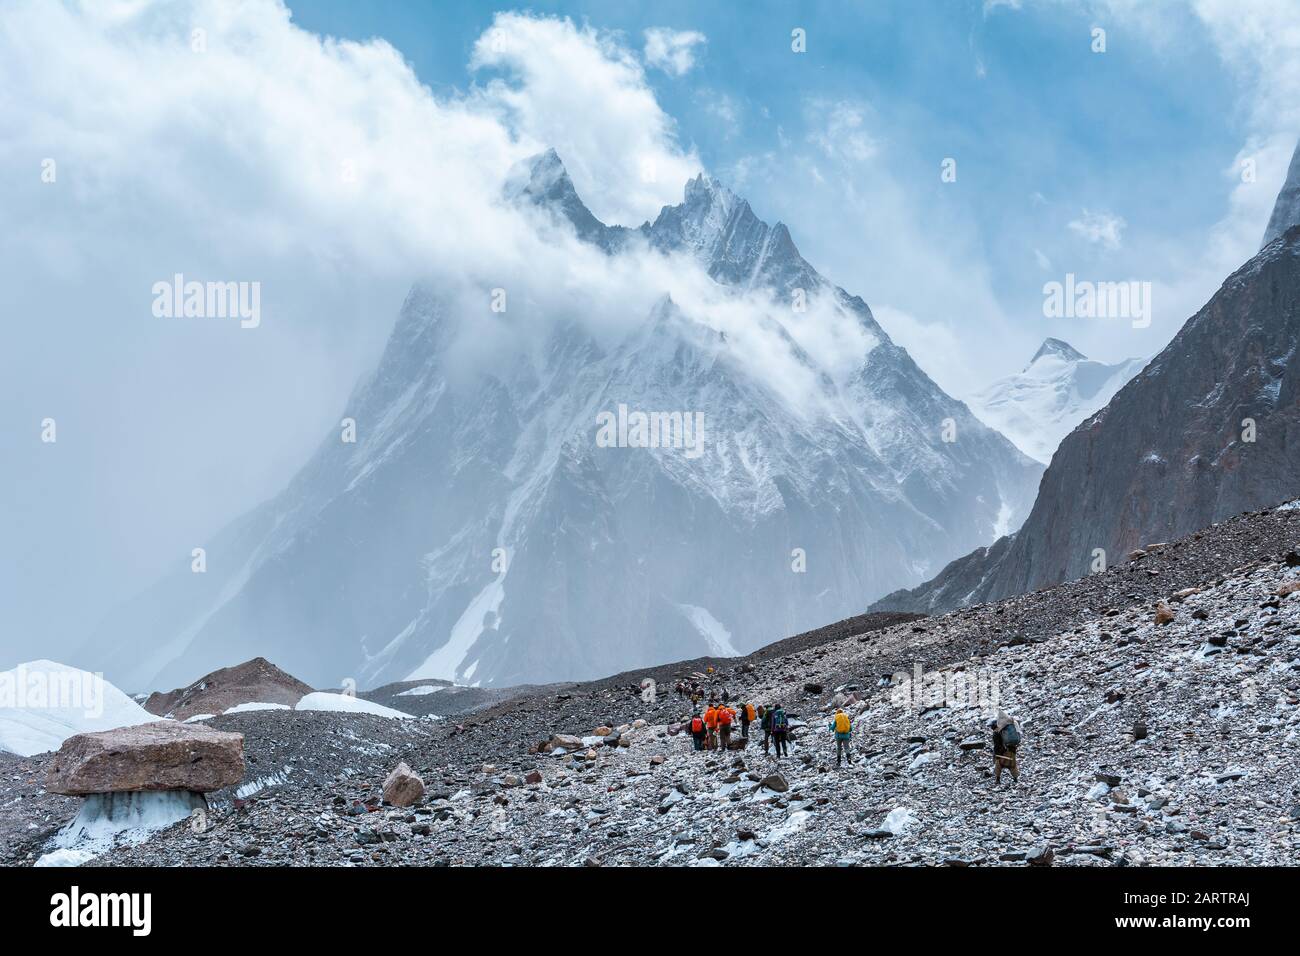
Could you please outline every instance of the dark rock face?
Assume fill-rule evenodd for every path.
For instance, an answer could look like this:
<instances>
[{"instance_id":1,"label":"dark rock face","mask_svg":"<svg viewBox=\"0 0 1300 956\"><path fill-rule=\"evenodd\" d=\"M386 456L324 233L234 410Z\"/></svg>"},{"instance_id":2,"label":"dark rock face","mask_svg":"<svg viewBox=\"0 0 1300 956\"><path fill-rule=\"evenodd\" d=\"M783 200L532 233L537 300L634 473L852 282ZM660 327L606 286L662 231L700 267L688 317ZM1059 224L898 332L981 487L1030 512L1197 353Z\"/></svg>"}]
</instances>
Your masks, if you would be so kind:
<instances>
[{"instance_id":1,"label":"dark rock face","mask_svg":"<svg viewBox=\"0 0 1300 956\"><path fill-rule=\"evenodd\" d=\"M106 731L76 735L66 740L49 765L45 786L48 791L67 795L172 790L211 792L240 783L244 774L243 735L212 730L201 725L165 721Z\"/></svg>"},{"instance_id":2,"label":"dark rock face","mask_svg":"<svg viewBox=\"0 0 1300 956\"><path fill-rule=\"evenodd\" d=\"M950 564L938 577L920 588L888 595L874 609L933 612L1018 594L1085 575L1094 570L1095 549L1103 549L1110 565L1148 544L1181 536L1238 513L1273 506L1300 493L1300 233L1297 226L1234 273L1159 355L1102 410L1074 430L1062 443L1043 478L1035 507L1017 534Z\"/></svg>"},{"instance_id":3,"label":"dark rock face","mask_svg":"<svg viewBox=\"0 0 1300 956\"><path fill-rule=\"evenodd\" d=\"M960 607L982 599L976 597L993 570L997 569L1010 551L1016 535L1001 537L988 547L979 548L967 555L950 562L934 579L915 589L895 591L872 606L874 610L894 610L922 614L928 614Z\"/></svg>"},{"instance_id":4,"label":"dark rock face","mask_svg":"<svg viewBox=\"0 0 1300 956\"><path fill-rule=\"evenodd\" d=\"M293 677L262 657L258 657L241 664L215 671L185 687L166 693L154 692L143 705L151 713L181 721L198 714L220 714L235 705L254 702L283 704L292 707L305 695L312 692L313 688Z\"/></svg>"}]
</instances>

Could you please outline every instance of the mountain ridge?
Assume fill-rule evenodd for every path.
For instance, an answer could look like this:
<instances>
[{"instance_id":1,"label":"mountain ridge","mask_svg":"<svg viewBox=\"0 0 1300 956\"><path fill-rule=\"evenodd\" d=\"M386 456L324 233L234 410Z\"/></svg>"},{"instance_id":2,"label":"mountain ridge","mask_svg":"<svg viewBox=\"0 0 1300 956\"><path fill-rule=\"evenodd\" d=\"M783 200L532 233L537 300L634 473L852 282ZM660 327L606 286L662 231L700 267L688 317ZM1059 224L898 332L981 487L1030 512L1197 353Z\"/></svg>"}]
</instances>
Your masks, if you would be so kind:
<instances>
[{"instance_id":1,"label":"mountain ridge","mask_svg":"<svg viewBox=\"0 0 1300 956\"><path fill-rule=\"evenodd\" d=\"M873 604L871 610L938 611L1001 598L1084 576L1146 546L1186 534L1237 513L1293 497L1300 488L1300 236L1298 225L1277 238L1234 272L1156 357L1102 408L1067 436L1044 474L1031 516L1014 536L952 562L936 578L919 587L891 594Z\"/></svg>"},{"instance_id":2,"label":"mountain ridge","mask_svg":"<svg viewBox=\"0 0 1300 956\"><path fill-rule=\"evenodd\" d=\"M173 686L235 660L267 655L316 686L428 678L492 686L590 677L726 645L741 651L859 612L868 597L924 578L928 570L1020 523L1042 469L935 385L876 322L865 302L822 279L799 254L785 227L762 223L744 201L705 175L688 182L682 200L636 230L605 226L587 212L554 150L516 172L508 195L538 208L608 254L681 256L703 268L728 303L742 302L745 320L721 330L668 295L615 341L598 340L580 321L557 317L539 342L471 375L458 369L454 352L468 325L438 287L417 283L405 301L377 367L355 386L344 413L359 424L354 446L329 436L280 494L233 522L211 545L206 575L175 574L111 618L87 648L110 671L140 659L124 683ZM622 406L645 411L702 413L710 441L698 460L666 448L593 448L598 413ZM835 371L801 341L813 316L790 307L799 295L851 332L864 351ZM765 380L754 358L776 350L795 382ZM944 422L951 421L959 440L944 440Z\"/></svg>"}]
</instances>

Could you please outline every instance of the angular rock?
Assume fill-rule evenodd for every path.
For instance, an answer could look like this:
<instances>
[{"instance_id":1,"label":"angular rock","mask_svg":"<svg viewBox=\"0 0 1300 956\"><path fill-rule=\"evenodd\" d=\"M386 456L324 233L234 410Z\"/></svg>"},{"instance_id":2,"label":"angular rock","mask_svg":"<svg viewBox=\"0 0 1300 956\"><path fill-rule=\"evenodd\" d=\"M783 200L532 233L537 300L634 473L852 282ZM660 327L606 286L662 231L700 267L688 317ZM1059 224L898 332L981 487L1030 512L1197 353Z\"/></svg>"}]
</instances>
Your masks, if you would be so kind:
<instances>
[{"instance_id":1,"label":"angular rock","mask_svg":"<svg viewBox=\"0 0 1300 956\"><path fill-rule=\"evenodd\" d=\"M244 777L243 734L216 731L202 725L165 721L72 736L64 742L49 765L45 785L47 791L69 795L100 793L174 790L209 792L238 784Z\"/></svg>"},{"instance_id":2,"label":"angular rock","mask_svg":"<svg viewBox=\"0 0 1300 956\"><path fill-rule=\"evenodd\" d=\"M383 799L394 807L410 807L423 797L425 790L425 785L421 777L414 773L405 762L401 762L390 773L383 783Z\"/></svg>"},{"instance_id":3,"label":"angular rock","mask_svg":"<svg viewBox=\"0 0 1300 956\"><path fill-rule=\"evenodd\" d=\"M1051 866L1055 857L1054 851L1049 846L1038 846L1033 849L1026 855L1025 859L1029 866Z\"/></svg>"},{"instance_id":4,"label":"angular rock","mask_svg":"<svg viewBox=\"0 0 1300 956\"><path fill-rule=\"evenodd\" d=\"M577 750L582 749L583 745L582 739L578 737L566 734L554 734L544 747L543 749L549 752L555 749L561 749L567 752L571 752Z\"/></svg>"}]
</instances>

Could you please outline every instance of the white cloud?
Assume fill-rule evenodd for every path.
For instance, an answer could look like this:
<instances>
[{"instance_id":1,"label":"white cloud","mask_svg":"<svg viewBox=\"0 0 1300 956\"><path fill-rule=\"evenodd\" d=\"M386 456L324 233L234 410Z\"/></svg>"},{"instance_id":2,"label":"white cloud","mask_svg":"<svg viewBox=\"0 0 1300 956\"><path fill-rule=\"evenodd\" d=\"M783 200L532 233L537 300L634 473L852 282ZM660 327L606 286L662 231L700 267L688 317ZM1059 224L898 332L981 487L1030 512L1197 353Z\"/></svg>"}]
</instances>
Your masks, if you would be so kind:
<instances>
[{"instance_id":1,"label":"white cloud","mask_svg":"<svg viewBox=\"0 0 1300 956\"><path fill-rule=\"evenodd\" d=\"M804 256L828 278L866 300L883 329L946 391L958 397L981 388L992 378L1020 367L1041 338L1041 329L1025 330L1009 323L992 288L984 238L962 203L946 210L923 206L915 190L899 182L890 164L852 160L839 149L824 150L821 136L834 103L813 103L805 111L806 128L801 136L789 135L778 150L750 154L734 164L727 173L751 194L766 197L765 207L756 207L757 214L789 223L794 241Z\"/></svg>"},{"instance_id":2,"label":"white cloud","mask_svg":"<svg viewBox=\"0 0 1300 956\"><path fill-rule=\"evenodd\" d=\"M1255 252L1300 133L1300 20L1294 0L1255 0L1249 4L1230 0L1188 0L1183 4L1155 4L1142 0L1099 0L1098 8L1138 35L1157 52L1183 50L1188 29L1204 31L1222 63L1238 81L1238 121L1246 128L1241 150L1225 182L1232 184L1228 211L1214 230L1215 237L1208 257L1196 255L1185 259L1204 275L1201 285L1208 295L1223 278L1225 268L1234 268ZM1256 159L1254 181L1244 181L1240 174L1242 159ZM1188 11L1192 14L1189 27L1181 24Z\"/></svg>"},{"instance_id":3,"label":"white cloud","mask_svg":"<svg viewBox=\"0 0 1300 956\"><path fill-rule=\"evenodd\" d=\"M21 1L0 5L0 205L12 227L0 232L0 283L6 290L6 314L30 316L10 329L0 359L0 403L13 427L0 428L0 495L36 503L28 519L0 518L0 534L13 553L35 552L23 575L0 573L0 603L10 610L11 633L58 647L80 640L108 604L139 588L236 514L280 488L337 420L351 383L373 363L413 276L427 275L474 314L482 308L484 287L509 286L512 302L601 321L631 320L664 286L652 268L688 284L692 273L642 256L612 265L565 234L543 229L500 198L513 164L546 145L556 145L599 215L638 222L679 197L697 162L678 146L634 56L611 40L562 20L501 17L502 50L479 43L474 64L500 74L463 94L433 95L389 43L338 41L301 30L276 0L95 3ZM152 285L178 272L199 280L258 281L262 292L262 326L250 332L228 322L158 320L151 315ZM59 467L26 427L48 415L59 420ZM102 571L77 583L79 601L67 602L68 553ZM54 183L40 179L46 157L57 163ZM512 342L484 328L483 345ZM195 28L204 30L203 53L191 45ZM642 178L642 159L658 174L653 182Z\"/></svg>"},{"instance_id":4,"label":"white cloud","mask_svg":"<svg viewBox=\"0 0 1300 956\"><path fill-rule=\"evenodd\" d=\"M608 258L539 214L503 200L503 188L521 158L555 145L594 212L608 220L638 222L675 201L700 163L680 146L635 57L613 37L559 19L502 14L473 48L472 65L484 79L466 92L434 95L389 43L337 41L300 29L277 0L57 4L25 0L0 7L0 207L17 227L0 231L0 278L9 314L31 317L14 325L0 354L0 404L19 426L0 430L0 496L50 505L22 520L0 517L0 534L15 554L39 551L26 578L0 573L0 600L22 640L78 640L94 622L50 613L53 606L91 617L186 556L231 517L278 490L338 421L350 385L373 364L412 276L427 276L469 328L459 348L471 371L532 343L552 319L574 319L611 338L647 316L665 292L695 320L727 332L739 358L793 403L820 388L770 320L789 316L758 292L733 300L694 263L638 249ZM248 332L234 323L158 320L151 315L152 285L180 271L192 279L261 282L261 326ZM830 302L815 302L790 334L829 364L861 355L867 344ZM33 436L47 414L59 419L58 464ZM66 602L69 555L99 571ZM486 289L508 289L509 322L488 313ZM40 181L44 157L57 160L57 182ZM205 30L202 53L190 44L196 26Z\"/></svg>"},{"instance_id":5,"label":"white cloud","mask_svg":"<svg viewBox=\"0 0 1300 956\"><path fill-rule=\"evenodd\" d=\"M720 131L724 137L732 137L740 133L740 107L734 97L717 90L707 89L701 91L697 97L704 111L714 118Z\"/></svg>"},{"instance_id":6,"label":"white cloud","mask_svg":"<svg viewBox=\"0 0 1300 956\"><path fill-rule=\"evenodd\" d=\"M1079 219L1071 220L1068 224L1069 229L1090 243L1100 245L1109 250L1119 249L1122 244L1122 233L1127 224L1123 218L1106 212L1092 212L1085 208Z\"/></svg>"},{"instance_id":7,"label":"white cloud","mask_svg":"<svg viewBox=\"0 0 1300 956\"><path fill-rule=\"evenodd\" d=\"M895 342L907 350L923 371L950 394L960 398L979 388L982 383L972 380L970 367L974 357L964 343L963 338L950 323L940 320L926 322L907 311L887 304L873 306L873 314Z\"/></svg>"},{"instance_id":8,"label":"white cloud","mask_svg":"<svg viewBox=\"0 0 1300 956\"><path fill-rule=\"evenodd\" d=\"M828 158L851 162L861 162L877 154L877 145L864 126L869 110L864 104L844 100L832 101L814 98L805 103L806 120L811 128L808 134L808 141L817 147Z\"/></svg>"},{"instance_id":9,"label":"white cloud","mask_svg":"<svg viewBox=\"0 0 1300 956\"><path fill-rule=\"evenodd\" d=\"M658 68L672 76L679 77L684 75L692 69L695 63L695 48L706 43L705 35L697 31L678 31L662 27L656 27L645 30L644 56L648 65Z\"/></svg>"},{"instance_id":10,"label":"white cloud","mask_svg":"<svg viewBox=\"0 0 1300 956\"><path fill-rule=\"evenodd\" d=\"M635 57L611 37L587 27L577 28L570 20L498 13L492 26L475 45L471 65L477 69L501 69L508 77L492 79L480 93L481 103L536 147L553 146L561 154L577 187L596 216L607 222L635 225L654 216L665 203L680 201L682 184L701 168L697 157L677 144L674 123L658 104Z\"/></svg>"}]
</instances>

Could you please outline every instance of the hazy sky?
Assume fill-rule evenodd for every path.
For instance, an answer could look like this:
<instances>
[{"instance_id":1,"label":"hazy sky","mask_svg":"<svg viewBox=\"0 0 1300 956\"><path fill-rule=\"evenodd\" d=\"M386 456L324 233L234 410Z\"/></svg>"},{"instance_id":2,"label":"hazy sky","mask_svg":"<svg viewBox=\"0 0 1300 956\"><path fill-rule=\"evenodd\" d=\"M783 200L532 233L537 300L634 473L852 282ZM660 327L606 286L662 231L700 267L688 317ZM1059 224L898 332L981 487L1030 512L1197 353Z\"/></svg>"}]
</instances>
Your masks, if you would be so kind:
<instances>
[{"instance_id":1,"label":"hazy sky","mask_svg":"<svg viewBox=\"0 0 1300 956\"><path fill-rule=\"evenodd\" d=\"M278 490L338 420L353 382L373 364L412 276L431 270L468 275L533 255L487 200L512 162L542 146L555 145L596 215L633 226L679 198L684 178L703 168L749 199L760 218L785 221L804 255L830 278L867 300L883 326L946 388L960 396L1022 366L1048 334L1102 359L1152 355L1257 246L1300 128L1300 27L1293 2L999 2L941 3L529 3L529 14L498 16L483 2L429 4L181 0L68 3L17 0L0 6L0 269L4 292L5 348L0 351L0 609L0 668L30 657L67 655L108 609L181 562L227 521ZM1042 284L1072 272L1082 278L1148 280L1155 286L1153 324L1043 318ZM175 276L261 283L261 324L242 329L237 319L172 320L153 315L153 285ZM56 421L57 442L41 442L43 419ZM956 182L940 180L944 159L956 159ZM791 51L793 29L806 31L806 52ZM1105 29L1105 52L1093 52L1095 28Z\"/></svg>"}]
</instances>

